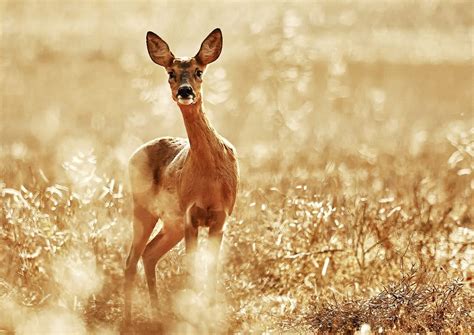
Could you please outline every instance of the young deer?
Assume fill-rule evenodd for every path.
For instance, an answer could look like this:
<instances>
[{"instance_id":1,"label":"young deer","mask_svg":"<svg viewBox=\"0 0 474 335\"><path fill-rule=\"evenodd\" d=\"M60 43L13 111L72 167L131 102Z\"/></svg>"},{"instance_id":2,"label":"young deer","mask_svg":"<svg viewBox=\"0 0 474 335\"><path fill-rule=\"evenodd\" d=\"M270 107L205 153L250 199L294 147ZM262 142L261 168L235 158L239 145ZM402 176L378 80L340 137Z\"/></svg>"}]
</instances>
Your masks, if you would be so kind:
<instances>
[{"instance_id":1,"label":"young deer","mask_svg":"<svg viewBox=\"0 0 474 335\"><path fill-rule=\"evenodd\" d=\"M217 259L223 234L223 227L227 216L231 214L234 206L239 178L238 165L235 150L231 144L216 132L205 115L203 108L201 86L206 66L217 59L221 52L223 42L220 29L215 29L204 40L196 56L189 58L179 58L174 56L166 42L152 32L147 33L146 41L149 54L153 62L164 67L169 75L169 81L173 100L177 102L183 117L188 139L168 137L158 138L141 146L131 157L129 167L133 199L133 239L125 270L125 297L124 320L129 323L131 315L131 292L138 260L142 256L152 306L157 306L157 301L155 268L159 259L184 237L187 256L193 254L197 246L198 226L209 227L209 245L216 258L210 267L210 286L214 286L216 281ZM159 218L163 221L163 228L148 244L147 242Z\"/></svg>"}]
</instances>

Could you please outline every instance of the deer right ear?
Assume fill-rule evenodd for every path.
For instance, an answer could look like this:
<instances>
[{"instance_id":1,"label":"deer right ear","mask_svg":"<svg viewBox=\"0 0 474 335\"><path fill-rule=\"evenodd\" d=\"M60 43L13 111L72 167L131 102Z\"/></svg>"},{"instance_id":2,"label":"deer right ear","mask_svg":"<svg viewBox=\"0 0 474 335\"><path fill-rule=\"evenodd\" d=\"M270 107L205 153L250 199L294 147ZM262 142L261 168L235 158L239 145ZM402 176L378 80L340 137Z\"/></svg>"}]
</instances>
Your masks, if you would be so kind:
<instances>
[{"instance_id":1,"label":"deer right ear","mask_svg":"<svg viewBox=\"0 0 474 335\"><path fill-rule=\"evenodd\" d=\"M150 57L155 63L164 67L167 67L171 65L174 59L174 56L170 50L168 44L157 35L150 31L147 34L146 39L147 47Z\"/></svg>"}]
</instances>

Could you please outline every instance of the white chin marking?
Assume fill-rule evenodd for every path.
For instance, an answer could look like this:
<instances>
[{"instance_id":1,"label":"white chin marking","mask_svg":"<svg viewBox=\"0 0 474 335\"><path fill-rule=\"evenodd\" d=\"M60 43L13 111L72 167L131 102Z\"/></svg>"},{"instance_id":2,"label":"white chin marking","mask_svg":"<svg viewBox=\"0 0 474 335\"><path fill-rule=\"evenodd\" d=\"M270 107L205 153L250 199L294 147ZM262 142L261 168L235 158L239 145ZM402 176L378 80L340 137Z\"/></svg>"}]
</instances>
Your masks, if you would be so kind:
<instances>
[{"instance_id":1,"label":"white chin marking","mask_svg":"<svg viewBox=\"0 0 474 335\"><path fill-rule=\"evenodd\" d=\"M178 103L184 105L189 105L193 103L194 103L194 99L192 98L185 99L181 98L178 98Z\"/></svg>"}]
</instances>

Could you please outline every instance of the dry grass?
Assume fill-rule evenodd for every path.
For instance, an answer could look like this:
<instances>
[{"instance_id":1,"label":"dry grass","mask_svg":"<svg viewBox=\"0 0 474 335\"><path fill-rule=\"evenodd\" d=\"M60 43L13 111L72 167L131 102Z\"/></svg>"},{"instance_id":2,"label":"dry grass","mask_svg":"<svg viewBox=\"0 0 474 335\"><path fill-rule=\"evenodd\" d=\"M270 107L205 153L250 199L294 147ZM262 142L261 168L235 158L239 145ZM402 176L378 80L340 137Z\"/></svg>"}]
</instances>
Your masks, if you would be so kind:
<instances>
[{"instance_id":1,"label":"dry grass","mask_svg":"<svg viewBox=\"0 0 474 335\"><path fill-rule=\"evenodd\" d=\"M0 232L0 334L56 333L112 334L121 332L123 266L130 239L130 202L125 165L127 157L140 144L156 136L184 134L181 118L169 96L165 76L147 58L143 33L152 29L165 37L177 54L192 54L212 27L220 26L224 33L224 53L205 78L206 104L215 127L235 144L241 157L242 183L235 212L229 220L224 242L218 310L208 310L206 315L193 312L193 317L219 315L219 321L210 328L186 328L187 293L184 289L184 248L180 243L158 265L159 314L151 318L142 268L138 272L133 334L183 332L261 333L266 332L326 333L383 332L473 332L473 247L474 131L472 127L472 13L469 2L359 2L352 7L343 2L329 2L286 4L203 4L176 31L176 21L187 4L109 3L51 2L42 6L28 2L1 2L2 14L1 61Z\"/></svg>"},{"instance_id":2,"label":"dry grass","mask_svg":"<svg viewBox=\"0 0 474 335\"><path fill-rule=\"evenodd\" d=\"M426 273L422 272L417 273L413 272L397 282L388 284L379 294L367 299L345 299L341 301L335 301L322 306L316 305L317 311L309 316L309 322L314 329L324 332L332 332L353 333L361 328L365 324L375 331L379 332L396 331L406 333L435 332L458 331L462 333L468 333L472 331L472 318L470 314L473 306L472 298L467 295L459 281L443 282L430 278Z\"/></svg>"},{"instance_id":3,"label":"dry grass","mask_svg":"<svg viewBox=\"0 0 474 335\"><path fill-rule=\"evenodd\" d=\"M275 174L266 182L267 171L250 174L250 184L244 182L236 213L228 224L224 249L226 255L222 270L221 281L227 315L221 327L230 331L309 330L352 332L367 322L374 329L405 331L468 331L472 320L472 231L468 228L472 215L470 186L460 180L458 174L447 169L427 172L418 159L387 157L372 164L336 153L342 162L351 162L351 166L305 165L308 175L300 177L292 173L304 159L298 156L288 160L284 173ZM60 185L49 186L43 181L29 191L25 186L18 190L3 187L2 192L2 210L3 299L14 300L18 306L31 306L32 310L48 310L58 304L84 319L89 330L114 324L116 330L120 321L122 304L121 289L123 258L129 234L128 193L122 193L119 182L95 176L95 187L80 194ZM176 292L183 288L183 249L181 245L159 263L158 286L163 306L174 305ZM180 322L179 312L165 308L154 322L148 321L145 282L141 277L138 281L142 313L136 309L137 329L147 333L151 329L168 330ZM356 182L361 170L377 178L364 182L366 196L350 193L348 178ZM27 318L30 312L21 312L14 323ZM251 180L262 173L258 186L251 186ZM74 159L76 163L94 160L88 156ZM404 278L411 268L424 270Z\"/></svg>"}]
</instances>

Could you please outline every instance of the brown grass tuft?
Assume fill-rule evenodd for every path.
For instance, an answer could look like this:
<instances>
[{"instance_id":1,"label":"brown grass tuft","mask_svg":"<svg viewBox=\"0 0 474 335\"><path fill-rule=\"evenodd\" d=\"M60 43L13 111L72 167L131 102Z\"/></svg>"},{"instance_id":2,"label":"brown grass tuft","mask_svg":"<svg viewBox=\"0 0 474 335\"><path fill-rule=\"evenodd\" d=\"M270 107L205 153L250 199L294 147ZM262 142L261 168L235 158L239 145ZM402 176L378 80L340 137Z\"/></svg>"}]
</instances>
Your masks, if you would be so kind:
<instances>
[{"instance_id":1,"label":"brown grass tuft","mask_svg":"<svg viewBox=\"0 0 474 335\"><path fill-rule=\"evenodd\" d=\"M328 302L322 305L314 304L315 309L308 317L308 321L312 329L323 332L337 332L351 334L360 329L362 325L367 324L376 332L384 332L391 331L415 333L426 332L454 332L469 333L473 331L472 318L472 311L474 307L474 301L462 283L458 280L444 281L436 280L434 276L422 271L414 271L410 274L404 276L401 280L389 284L379 293L372 297L364 299L345 298L339 301Z\"/></svg>"}]
</instances>

